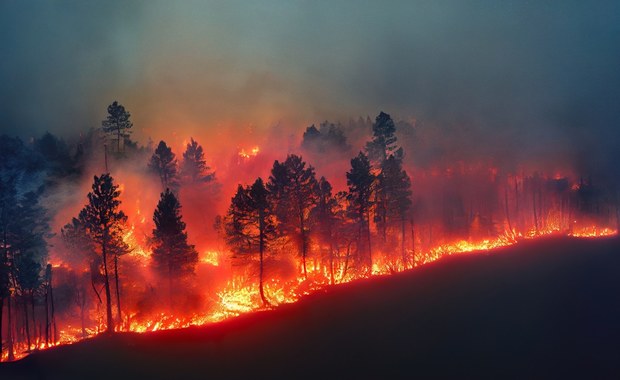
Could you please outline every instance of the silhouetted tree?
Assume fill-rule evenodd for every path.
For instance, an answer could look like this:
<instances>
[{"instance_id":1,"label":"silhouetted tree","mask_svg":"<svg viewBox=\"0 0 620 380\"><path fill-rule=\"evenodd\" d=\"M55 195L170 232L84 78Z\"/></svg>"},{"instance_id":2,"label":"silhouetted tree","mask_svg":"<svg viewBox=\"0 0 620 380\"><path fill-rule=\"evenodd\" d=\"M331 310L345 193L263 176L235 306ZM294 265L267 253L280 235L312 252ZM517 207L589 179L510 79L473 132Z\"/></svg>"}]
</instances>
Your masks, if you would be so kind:
<instances>
[{"instance_id":1,"label":"silhouetted tree","mask_svg":"<svg viewBox=\"0 0 620 380\"><path fill-rule=\"evenodd\" d=\"M382 200L382 217L381 222L384 235L388 225L397 223L400 227L401 237L401 254L403 266L407 266L408 261L406 257L405 246L405 228L412 205L411 195L411 181L407 174L402 168L402 160L390 155L384 163L377 180L378 188L381 193L380 199Z\"/></svg>"},{"instance_id":2,"label":"silhouetted tree","mask_svg":"<svg viewBox=\"0 0 620 380\"><path fill-rule=\"evenodd\" d=\"M0 241L1 245L0 260L0 352L2 352L3 313L5 301L7 301L7 308L10 314L11 292L12 253L11 249L15 235L16 222L18 222L17 215L17 196L14 181L0 177ZM7 341L9 348L9 360L13 357L11 330L9 314L9 325L6 331L10 332Z\"/></svg>"},{"instance_id":3,"label":"silhouetted tree","mask_svg":"<svg viewBox=\"0 0 620 380\"><path fill-rule=\"evenodd\" d=\"M267 185L278 222L278 230L292 237L299 245L299 252L302 258L302 268L305 279L307 278L306 259L309 248L309 240L308 236L310 228L308 220L311 210L318 201L318 183L312 166L307 167L301 157L296 155L289 155L283 164L275 160Z\"/></svg>"},{"instance_id":4,"label":"silhouetted tree","mask_svg":"<svg viewBox=\"0 0 620 380\"><path fill-rule=\"evenodd\" d=\"M163 190L170 188L171 189L176 190L177 184L177 161L174 154L164 141L160 141L149 162L149 168L151 171L159 176Z\"/></svg>"},{"instance_id":5,"label":"silhouetted tree","mask_svg":"<svg viewBox=\"0 0 620 380\"><path fill-rule=\"evenodd\" d=\"M97 285L103 282L101 273L102 267L101 262L101 258L97 255L95 245L88 235L86 229L78 218L72 218L72 221L61 228L61 238L67 253L68 253L71 261L76 262L79 268L88 267L90 271L89 275L92 288L100 303L101 301ZM86 336L85 325L85 310L86 304L85 289L77 285L79 302L82 330L83 336ZM76 278L76 282L82 280Z\"/></svg>"},{"instance_id":6,"label":"silhouetted tree","mask_svg":"<svg viewBox=\"0 0 620 380\"><path fill-rule=\"evenodd\" d=\"M130 119L130 113L126 111L124 107L115 100L107 109L108 115L102 122L102 129L105 133L117 136L116 137L117 147L117 152L121 153L121 138L128 138L131 132L130 129L133 125Z\"/></svg>"},{"instance_id":7,"label":"silhouetted tree","mask_svg":"<svg viewBox=\"0 0 620 380\"><path fill-rule=\"evenodd\" d=\"M49 221L44 208L39 205L37 193L28 192L21 199L18 208L18 222L15 226L15 238L11 246L13 261L13 271L15 278L16 291L20 293L23 303L24 319L28 346L30 347L30 327L28 313L28 306L30 306L33 325L36 326L35 313L35 292L42 283L41 272L48 259L48 247L46 239L50 232Z\"/></svg>"},{"instance_id":8,"label":"silhouetted tree","mask_svg":"<svg viewBox=\"0 0 620 380\"><path fill-rule=\"evenodd\" d=\"M373 202L371 199L375 177L371 170L371 166L368 157L361 151L356 158L351 159L351 170L346 173L348 189L349 215L356 223L358 227L357 242L358 252L360 251L363 234L365 234L367 239L368 259L370 267L370 271L372 271L372 256L370 232L370 212Z\"/></svg>"},{"instance_id":9,"label":"silhouetted tree","mask_svg":"<svg viewBox=\"0 0 620 380\"><path fill-rule=\"evenodd\" d=\"M121 201L119 200L120 192L118 189L118 185L114 185L112 177L108 173L104 173L100 177L94 176L94 181L92 187L92 191L88 193L88 203L81 211L79 215L79 219L86 229L89 236L97 245L101 251L104 274L104 281L106 300L107 330L110 333L114 331L114 322L112 317L111 300L108 265L109 255L121 250L118 245L122 242L121 235L123 226L127 219L126 215L119 208Z\"/></svg>"},{"instance_id":10,"label":"silhouetted tree","mask_svg":"<svg viewBox=\"0 0 620 380\"><path fill-rule=\"evenodd\" d=\"M231 202L224 224L226 244L237 254L259 254L259 291L261 299L264 305L270 305L264 294L264 267L264 255L275 235L274 218L268 198L269 194L261 178L258 178L251 187L239 185L236 193Z\"/></svg>"},{"instance_id":11,"label":"silhouetted tree","mask_svg":"<svg viewBox=\"0 0 620 380\"><path fill-rule=\"evenodd\" d=\"M336 210L338 206L338 201L332 194L332 185L322 176L318 182L317 191L318 189L318 200L310 215L310 219L313 229L321 244L327 245L329 267L330 283L334 285L334 261L336 218Z\"/></svg>"},{"instance_id":12,"label":"silhouetted tree","mask_svg":"<svg viewBox=\"0 0 620 380\"><path fill-rule=\"evenodd\" d=\"M391 154L398 158L402 158L402 148L398 148L397 143L397 137L395 136L396 126L388 113L380 112L375 121L372 127L373 133L373 139L366 144L366 150L371 161L376 164L376 167L380 167L383 163Z\"/></svg>"},{"instance_id":13,"label":"silhouetted tree","mask_svg":"<svg viewBox=\"0 0 620 380\"><path fill-rule=\"evenodd\" d=\"M192 138L189 144L187 144L185 152L183 154L183 159L181 167L181 176L186 182L196 184L209 182L215 179L215 173L210 171L210 167L206 163L202 146L200 145Z\"/></svg>"},{"instance_id":14,"label":"silhouetted tree","mask_svg":"<svg viewBox=\"0 0 620 380\"><path fill-rule=\"evenodd\" d=\"M342 127L338 125L326 121L320 124L320 129L318 129L313 125L307 128L303 135L302 144L301 144L303 148L317 151L317 152L322 153L329 151L346 151L351 147L347 144L347 140Z\"/></svg>"},{"instance_id":15,"label":"silhouetted tree","mask_svg":"<svg viewBox=\"0 0 620 380\"><path fill-rule=\"evenodd\" d=\"M198 254L193 245L189 245L187 241L187 234L185 230L186 226L182 219L181 212L181 206L174 194L168 189L162 193L153 217L155 228L153 231L153 238L154 244L152 256L155 269L160 273L168 278L170 307L173 303L173 282L180 280L188 276L193 274L198 260Z\"/></svg>"}]
</instances>

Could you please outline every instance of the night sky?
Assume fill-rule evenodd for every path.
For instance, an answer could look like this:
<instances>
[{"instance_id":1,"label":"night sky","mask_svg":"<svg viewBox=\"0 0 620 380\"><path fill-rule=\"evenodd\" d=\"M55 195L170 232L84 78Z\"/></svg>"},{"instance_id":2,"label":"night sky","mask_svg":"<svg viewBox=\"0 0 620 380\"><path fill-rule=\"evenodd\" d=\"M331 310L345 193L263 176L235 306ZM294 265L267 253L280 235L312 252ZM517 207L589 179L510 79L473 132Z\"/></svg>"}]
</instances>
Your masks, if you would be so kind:
<instances>
[{"instance_id":1,"label":"night sky","mask_svg":"<svg viewBox=\"0 0 620 380\"><path fill-rule=\"evenodd\" d=\"M325 2L303 1L220 1L29 1L3 0L0 6L0 132L27 138L49 131L64 137L99 125L111 101L118 100L132 113L138 142L168 137L174 129L205 135L218 128L246 128L249 124L262 131L279 124L302 132L304 127L324 120L341 121L388 112L397 120L413 120L449 134L456 126L466 129L470 145L484 151L490 146L508 147L522 155L546 157L554 151L588 170L615 168L620 144L620 1L333 1Z\"/></svg>"}]
</instances>

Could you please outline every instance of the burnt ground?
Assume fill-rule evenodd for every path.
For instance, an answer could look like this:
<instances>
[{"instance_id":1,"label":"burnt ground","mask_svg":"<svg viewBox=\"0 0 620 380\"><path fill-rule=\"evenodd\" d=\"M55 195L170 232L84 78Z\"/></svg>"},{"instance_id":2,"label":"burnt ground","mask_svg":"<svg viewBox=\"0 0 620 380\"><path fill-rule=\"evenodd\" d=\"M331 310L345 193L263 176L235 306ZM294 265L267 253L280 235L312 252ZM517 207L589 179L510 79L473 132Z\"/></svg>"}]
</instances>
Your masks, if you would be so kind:
<instances>
[{"instance_id":1,"label":"burnt ground","mask_svg":"<svg viewBox=\"0 0 620 380\"><path fill-rule=\"evenodd\" d=\"M595 239L551 238L526 242L490 253L454 256L409 272L335 287L272 311L245 316L207 327L143 334L122 334L102 336L75 344L35 353L17 362L0 364L0 379L19 378L206 378L414 378L450 377L503 378L620 378L620 238Z\"/></svg>"}]
</instances>

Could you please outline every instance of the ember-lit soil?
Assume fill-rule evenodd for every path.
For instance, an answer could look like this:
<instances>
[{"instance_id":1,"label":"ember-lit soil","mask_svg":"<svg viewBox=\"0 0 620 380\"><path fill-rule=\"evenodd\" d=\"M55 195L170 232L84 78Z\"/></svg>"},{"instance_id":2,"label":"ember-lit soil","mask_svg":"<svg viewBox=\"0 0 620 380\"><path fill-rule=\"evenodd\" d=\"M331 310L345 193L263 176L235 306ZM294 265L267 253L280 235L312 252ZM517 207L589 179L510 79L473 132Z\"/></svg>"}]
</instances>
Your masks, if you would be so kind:
<instances>
[{"instance_id":1,"label":"ember-lit soil","mask_svg":"<svg viewBox=\"0 0 620 380\"><path fill-rule=\"evenodd\" d=\"M146 378L287 378L427 378L431 377L548 378L583 378L620 377L620 239L616 237L594 239L554 237L521 243L484 254L467 254L449 257L407 272L335 286L274 310L245 315L210 326L145 333L119 333L112 336L101 335L81 342L34 353L17 362L0 364L0 379L42 378L117 379Z\"/></svg>"}]
</instances>

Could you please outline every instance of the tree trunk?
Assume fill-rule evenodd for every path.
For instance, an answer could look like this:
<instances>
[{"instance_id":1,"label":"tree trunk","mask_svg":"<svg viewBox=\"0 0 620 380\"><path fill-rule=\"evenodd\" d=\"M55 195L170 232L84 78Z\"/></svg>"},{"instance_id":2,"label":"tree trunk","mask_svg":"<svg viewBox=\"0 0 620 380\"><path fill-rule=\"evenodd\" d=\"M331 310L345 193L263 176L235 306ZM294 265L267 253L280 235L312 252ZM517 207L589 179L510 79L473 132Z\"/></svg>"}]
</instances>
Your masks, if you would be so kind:
<instances>
[{"instance_id":1,"label":"tree trunk","mask_svg":"<svg viewBox=\"0 0 620 380\"><path fill-rule=\"evenodd\" d=\"M508 201L508 189L506 186L504 190L504 194L505 208L506 217L511 237L513 235L513 231L510 217Z\"/></svg>"},{"instance_id":2,"label":"tree trunk","mask_svg":"<svg viewBox=\"0 0 620 380\"><path fill-rule=\"evenodd\" d=\"M302 251L302 263L304 279L307 279L306 256L307 252L306 234L305 231L305 225L304 221L303 212L300 207L299 213L300 225L300 232Z\"/></svg>"},{"instance_id":3,"label":"tree trunk","mask_svg":"<svg viewBox=\"0 0 620 380\"><path fill-rule=\"evenodd\" d=\"M168 294L169 302L169 310L172 311L173 309L173 303L172 276L172 266L173 266L171 257L168 257L168 286L169 290Z\"/></svg>"},{"instance_id":4,"label":"tree trunk","mask_svg":"<svg viewBox=\"0 0 620 380\"><path fill-rule=\"evenodd\" d=\"M7 329L8 351L8 361L15 361L13 342L13 330L12 321L11 298L11 294L9 289L9 293L7 299L7 304L8 324Z\"/></svg>"},{"instance_id":5,"label":"tree trunk","mask_svg":"<svg viewBox=\"0 0 620 380\"><path fill-rule=\"evenodd\" d=\"M534 216L535 230L537 236L539 233L539 227L537 214L536 199L536 191L534 187L532 190L532 203Z\"/></svg>"},{"instance_id":6,"label":"tree trunk","mask_svg":"<svg viewBox=\"0 0 620 380\"><path fill-rule=\"evenodd\" d=\"M366 227L367 236L368 252L368 256L370 268L370 273L368 274L372 275L373 266L372 253L371 245L370 226L370 217L368 213L368 215Z\"/></svg>"},{"instance_id":7,"label":"tree trunk","mask_svg":"<svg viewBox=\"0 0 620 380\"><path fill-rule=\"evenodd\" d=\"M49 332L50 328L49 311L49 285L47 285L46 284L45 291L45 338L46 346L50 347L49 346ZM47 280L49 284L49 277Z\"/></svg>"},{"instance_id":8,"label":"tree trunk","mask_svg":"<svg viewBox=\"0 0 620 380\"><path fill-rule=\"evenodd\" d=\"M27 350L30 350L31 346L30 326L29 326L28 305L24 296L23 303L24 319L24 323L27 341Z\"/></svg>"},{"instance_id":9,"label":"tree trunk","mask_svg":"<svg viewBox=\"0 0 620 380\"><path fill-rule=\"evenodd\" d=\"M35 309L34 290L31 290L30 295L31 307L32 321L33 331L35 336L37 336L36 320ZM39 346L35 343L35 349ZM37 337L37 343L39 340Z\"/></svg>"},{"instance_id":10,"label":"tree trunk","mask_svg":"<svg viewBox=\"0 0 620 380\"><path fill-rule=\"evenodd\" d=\"M259 293L264 306L270 306L270 304L266 298L264 293L263 280L264 269L263 268L263 260L264 248L265 240L264 242L265 234L265 222L263 213L259 211Z\"/></svg>"},{"instance_id":11,"label":"tree trunk","mask_svg":"<svg viewBox=\"0 0 620 380\"><path fill-rule=\"evenodd\" d=\"M409 261L407 257L405 248L406 232L406 222L405 217L401 218L401 252L403 263L402 271L408 268L408 261Z\"/></svg>"},{"instance_id":12,"label":"tree trunk","mask_svg":"<svg viewBox=\"0 0 620 380\"><path fill-rule=\"evenodd\" d=\"M109 334L114 332L114 323L112 315L111 295L110 288L108 271L107 266L107 258L106 245L105 241L102 245L102 253L104 268L104 280L106 299L106 309L107 325L106 330Z\"/></svg>"},{"instance_id":13,"label":"tree trunk","mask_svg":"<svg viewBox=\"0 0 620 380\"><path fill-rule=\"evenodd\" d=\"M330 284L334 286L334 270L333 255L334 251L333 244L333 238L330 233L329 249L329 253L330 273Z\"/></svg>"},{"instance_id":14,"label":"tree trunk","mask_svg":"<svg viewBox=\"0 0 620 380\"><path fill-rule=\"evenodd\" d=\"M415 235L414 224L413 215L410 220L411 229L412 249L413 266L417 265L416 264L416 260L415 243Z\"/></svg>"},{"instance_id":15,"label":"tree trunk","mask_svg":"<svg viewBox=\"0 0 620 380\"><path fill-rule=\"evenodd\" d=\"M118 326L120 330L122 327L121 300L120 302L120 289L118 271L118 254L114 254L114 270L115 282L116 294L117 304Z\"/></svg>"}]
</instances>

